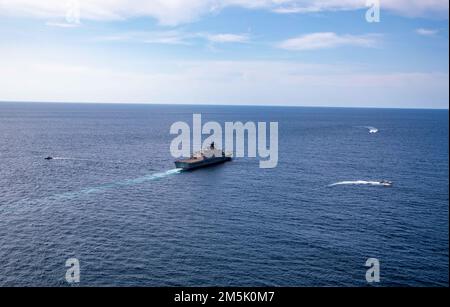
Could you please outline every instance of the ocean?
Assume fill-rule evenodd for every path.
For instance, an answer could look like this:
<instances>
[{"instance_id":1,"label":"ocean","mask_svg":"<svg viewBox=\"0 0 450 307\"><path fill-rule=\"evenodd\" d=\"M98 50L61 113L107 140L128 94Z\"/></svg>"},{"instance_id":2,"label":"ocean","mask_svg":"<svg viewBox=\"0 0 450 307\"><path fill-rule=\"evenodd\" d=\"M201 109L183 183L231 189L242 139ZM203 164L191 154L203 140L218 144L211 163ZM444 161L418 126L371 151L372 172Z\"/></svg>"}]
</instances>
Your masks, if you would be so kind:
<instances>
[{"instance_id":1,"label":"ocean","mask_svg":"<svg viewBox=\"0 0 450 307\"><path fill-rule=\"evenodd\" d=\"M87 104L0 103L0 286L67 286L65 261L71 257L80 260L80 286L367 286L365 262L369 258L377 258L380 264L380 281L376 286L449 286L449 174L448 163L449 127L447 110L366 109L234 106L187 106ZM178 172L168 148L174 136L169 134L170 125L178 121L192 122L192 113L201 113L204 121L279 122L279 163L275 169L261 169L256 158L237 158L232 162L191 172ZM380 185L381 180L393 181L392 188ZM369 133L369 126L378 129L378 133ZM48 155L56 158L50 161L44 160Z\"/></svg>"}]
</instances>

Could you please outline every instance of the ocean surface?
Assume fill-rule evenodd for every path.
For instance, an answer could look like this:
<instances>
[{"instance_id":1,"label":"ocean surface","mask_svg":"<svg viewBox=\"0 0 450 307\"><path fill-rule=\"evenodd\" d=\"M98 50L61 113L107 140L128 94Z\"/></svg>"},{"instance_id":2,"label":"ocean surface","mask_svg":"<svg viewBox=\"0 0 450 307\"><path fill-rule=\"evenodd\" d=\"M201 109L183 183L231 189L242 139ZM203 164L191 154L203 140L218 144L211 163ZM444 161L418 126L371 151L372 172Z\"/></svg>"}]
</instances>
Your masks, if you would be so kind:
<instances>
[{"instance_id":1,"label":"ocean surface","mask_svg":"<svg viewBox=\"0 0 450 307\"><path fill-rule=\"evenodd\" d=\"M69 258L79 258L81 269L81 286L367 286L365 261L370 257L380 261L381 286L449 286L449 197L448 110L430 110L203 106L176 106L16 103L0 103L0 286L67 286L65 261ZM279 165L273 169L260 169L258 158L239 158L230 163L191 172L177 172L168 148L174 136L169 134L169 128L176 121L192 122L192 113L202 113L203 122L210 121L279 121ZM393 181L392 188L381 185L381 180ZM50 161L43 160L47 155L57 158Z\"/></svg>"}]
</instances>

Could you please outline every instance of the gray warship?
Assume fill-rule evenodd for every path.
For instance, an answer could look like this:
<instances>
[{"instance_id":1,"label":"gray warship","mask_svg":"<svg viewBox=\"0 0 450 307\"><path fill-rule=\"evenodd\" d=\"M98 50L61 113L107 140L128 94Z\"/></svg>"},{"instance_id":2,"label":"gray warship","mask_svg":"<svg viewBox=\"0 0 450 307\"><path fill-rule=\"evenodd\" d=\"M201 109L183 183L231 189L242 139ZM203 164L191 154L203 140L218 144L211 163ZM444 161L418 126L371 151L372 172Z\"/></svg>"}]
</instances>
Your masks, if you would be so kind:
<instances>
[{"instance_id":1,"label":"gray warship","mask_svg":"<svg viewBox=\"0 0 450 307\"><path fill-rule=\"evenodd\" d=\"M215 145L213 141L208 149L202 150L192 155L190 158L177 160L175 163L176 167L185 171L190 170L207 167L211 166L230 161L232 160L232 156L227 154L222 150L215 148Z\"/></svg>"}]
</instances>

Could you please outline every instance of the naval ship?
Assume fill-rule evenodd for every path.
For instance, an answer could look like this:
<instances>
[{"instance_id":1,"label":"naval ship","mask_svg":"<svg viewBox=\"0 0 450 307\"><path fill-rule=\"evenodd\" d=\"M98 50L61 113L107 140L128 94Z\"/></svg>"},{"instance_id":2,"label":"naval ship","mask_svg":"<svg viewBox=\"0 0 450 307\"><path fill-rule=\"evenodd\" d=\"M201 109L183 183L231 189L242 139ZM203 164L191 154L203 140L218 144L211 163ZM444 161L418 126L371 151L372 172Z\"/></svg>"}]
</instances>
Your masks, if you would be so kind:
<instances>
[{"instance_id":1,"label":"naval ship","mask_svg":"<svg viewBox=\"0 0 450 307\"><path fill-rule=\"evenodd\" d=\"M183 159L175 161L176 167L185 170L191 170L206 167L233 160L232 159L231 155L227 155L223 150L216 149L213 141L209 148L196 153L187 159Z\"/></svg>"}]
</instances>

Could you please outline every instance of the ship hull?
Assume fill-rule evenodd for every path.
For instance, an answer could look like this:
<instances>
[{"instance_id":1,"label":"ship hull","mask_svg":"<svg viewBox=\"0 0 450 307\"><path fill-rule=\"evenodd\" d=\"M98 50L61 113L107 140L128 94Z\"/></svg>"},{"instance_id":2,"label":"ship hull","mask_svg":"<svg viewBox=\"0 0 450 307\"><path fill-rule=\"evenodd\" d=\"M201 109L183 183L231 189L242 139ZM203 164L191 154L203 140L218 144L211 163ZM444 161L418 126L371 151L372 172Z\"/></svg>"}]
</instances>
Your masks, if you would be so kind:
<instances>
[{"instance_id":1,"label":"ship hull","mask_svg":"<svg viewBox=\"0 0 450 307\"><path fill-rule=\"evenodd\" d=\"M181 160L175 161L176 168L180 168L186 171L202 168L208 167L226 162L231 161L231 157L217 157L215 158L206 159L198 161L191 162L193 161L185 161Z\"/></svg>"}]
</instances>

